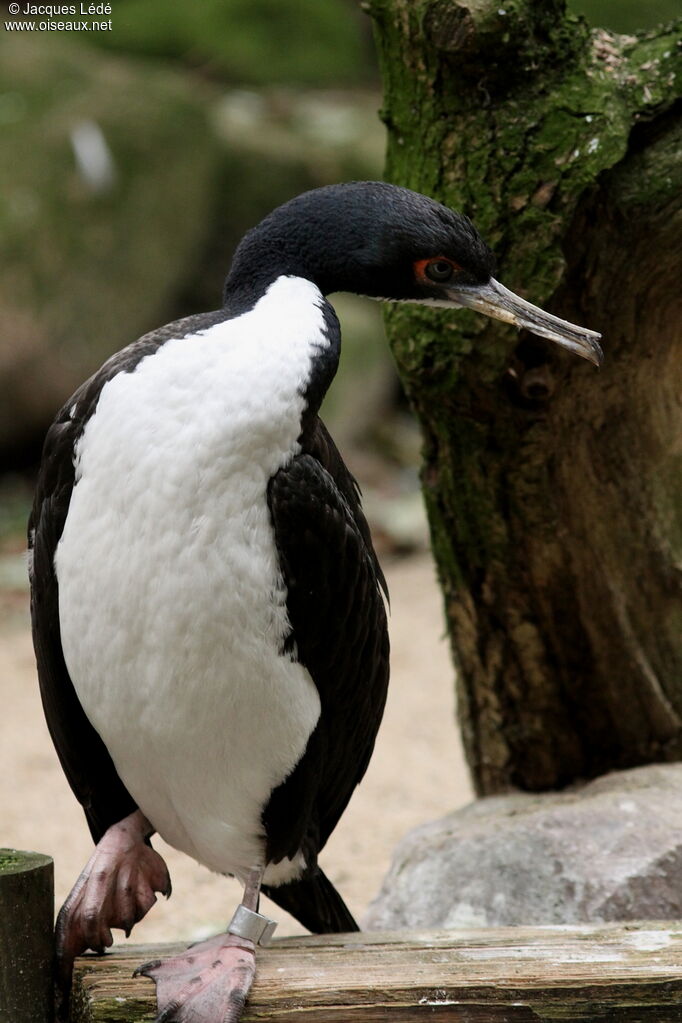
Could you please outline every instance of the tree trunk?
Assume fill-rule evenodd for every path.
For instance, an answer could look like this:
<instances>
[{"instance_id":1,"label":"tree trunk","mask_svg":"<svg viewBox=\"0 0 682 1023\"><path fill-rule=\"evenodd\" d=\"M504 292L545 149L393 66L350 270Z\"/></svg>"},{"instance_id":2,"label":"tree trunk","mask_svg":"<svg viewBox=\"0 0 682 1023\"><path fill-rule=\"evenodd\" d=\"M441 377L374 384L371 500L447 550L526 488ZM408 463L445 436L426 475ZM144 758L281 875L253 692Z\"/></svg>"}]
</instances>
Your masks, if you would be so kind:
<instances>
[{"instance_id":1,"label":"tree trunk","mask_svg":"<svg viewBox=\"0 0 682 1023\"><path fill-rule=\"evenodd\" d=\"M404 383L423 428L423 484L458 675L459 711L467 756L479 793L555 787L611 769L682 757L682 160L682 115L676 103L682 35L680 25L635 38L588 30L559 0L371 0L385 83L389 179L436 197L469 215L496 252L502 283L559 315L603 332L606 359L602 371L531 336L464 310L454 314L403 306L388 314L389 334Z\"/></svg>"}]
</instances>

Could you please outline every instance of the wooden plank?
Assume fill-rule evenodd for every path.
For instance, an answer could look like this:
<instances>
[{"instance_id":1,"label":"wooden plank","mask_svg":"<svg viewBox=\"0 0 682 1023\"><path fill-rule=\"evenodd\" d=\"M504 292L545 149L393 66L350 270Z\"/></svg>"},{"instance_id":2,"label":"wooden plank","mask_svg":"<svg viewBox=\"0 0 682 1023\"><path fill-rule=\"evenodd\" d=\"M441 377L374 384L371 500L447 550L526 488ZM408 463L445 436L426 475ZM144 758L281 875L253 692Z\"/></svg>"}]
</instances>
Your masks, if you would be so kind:
<instances>
[{"instance_id":1,"label":"wooden plank","mask_svg":"<svg viewBox=\"0 0 682 1023\"><path fill-rule=\"evenodd\" d=\"M53 862L50 857L37 853L0 848L0 1023L52 1023L52 974L54 905L53 882Z\"/></svg>"},{"instance_id":2,"label":"wooden plank","mask_svg":"<svg viewBox=\"0 0 682 1023\"><path fill-rule=\"evenodd\" d=\"M278 1023L357 1023L429 1021L436 1023L535 1023L542 1021L581 1023L682 1023L682 923L640 923L528 928L494 928L457 931L378 933L281 939L260 952L257 978L243 1019L245 1023L268 1020ZM84 956L76 964L72 1023L145 1023L154 1019L154 989L151 980L130 977L136 964L179 951L180 945L118 947L104 957Z\"/></svg>"}]
</instances>

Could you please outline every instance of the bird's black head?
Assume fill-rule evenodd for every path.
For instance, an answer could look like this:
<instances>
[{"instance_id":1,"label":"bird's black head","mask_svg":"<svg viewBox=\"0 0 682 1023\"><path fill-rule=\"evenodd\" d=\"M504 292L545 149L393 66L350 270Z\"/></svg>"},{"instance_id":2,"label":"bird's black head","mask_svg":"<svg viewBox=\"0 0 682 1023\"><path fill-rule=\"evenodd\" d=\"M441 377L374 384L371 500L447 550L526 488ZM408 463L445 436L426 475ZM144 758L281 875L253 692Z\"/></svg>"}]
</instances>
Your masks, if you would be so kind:
<instances>
[{"instance_id":1,"label":"bird's black head","mask_svg":"<svg viewBox=\"0 0 682 1023\"><path fill-rule=\"evenodd\" d=\"M594 334L552 317L514 295L493 279L494 257L468 218L417 192L382 182L353 182L320 188L304 193L276 209L245 236L237 249L225 289L225 303L233 310L249 308L280 275L300 276L314 282L323 294L344 291L394 301L408 301L454 307L467 306L550 338L597 363L601 354Z\"/></svg>"},{"instance_id":2,"label":"bird's black head","mask_svg":"<svg viewBox=\"0 0 682 1023\"><path fill-rule=\"evenodd\" d=\"M414 301L443 298L442 285L457 280L470 285L487 283L494 268L494 257L468 218L419 193L381 182L353 182L323 187L306 192L276 209L244 237L236 253L226 291L250 282L262 286L265 276L273 280L283 273L299 275L315 282L323 294L346 291L377 298Z\"/></svg>"}]
</instances>

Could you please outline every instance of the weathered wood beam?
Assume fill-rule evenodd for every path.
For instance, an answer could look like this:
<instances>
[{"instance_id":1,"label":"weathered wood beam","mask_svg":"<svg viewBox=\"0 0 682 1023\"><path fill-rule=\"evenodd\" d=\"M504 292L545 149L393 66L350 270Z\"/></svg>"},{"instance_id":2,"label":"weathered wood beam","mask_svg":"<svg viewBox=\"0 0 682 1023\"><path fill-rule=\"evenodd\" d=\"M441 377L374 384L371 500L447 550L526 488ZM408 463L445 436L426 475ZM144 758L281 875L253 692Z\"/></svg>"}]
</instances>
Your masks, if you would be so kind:
<instances>
[{"instance_id":1,"label":"weathered wood beam","mask_svg":"<svg viewBox=\"0 0 682 1023\"><path fill-rule=\"evenodd\" d=\"M682 923L639 923L553 927L490 928L461 931L374 933L282 939L260 953L258 975L244 1017L244 1023L267 1020L290 1023L363 1023L428 1020L437 1023L533 1023L559 1020L563 1023L682 1023ZM104 957L84 956L77 963L71 1023L139 1023L154 1019L154 988L150 980L130 977L136 964L178 951L179 945L120 947Z\"/></svg>"}]
</instances>

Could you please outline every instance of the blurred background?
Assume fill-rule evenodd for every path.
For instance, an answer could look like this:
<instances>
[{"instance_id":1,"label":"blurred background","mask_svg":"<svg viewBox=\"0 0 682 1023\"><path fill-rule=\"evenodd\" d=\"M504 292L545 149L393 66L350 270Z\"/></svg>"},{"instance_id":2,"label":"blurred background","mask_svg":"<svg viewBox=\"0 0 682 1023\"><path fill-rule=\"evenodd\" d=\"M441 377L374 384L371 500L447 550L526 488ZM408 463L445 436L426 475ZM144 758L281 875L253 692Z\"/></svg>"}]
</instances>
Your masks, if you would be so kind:
<instances>
[{"instance_id":1,"label":"blurred background","mask_svg":"<svg viewBox=\"0 0 682 1023\"><path fill-rule=\"evenodd\" d=\"M7 4L0 3L0 392L0 790L0 846L34 847L57 857L57 898L63 898L91 850L85 823L61 776L39 709L28 625L24 538L33 482L46 427L69 394L113 352L164 321L217 306L232 251L244 232L275 206L306 189L334 181L381 177L384 139L378 112L382 100L369 20L355 0L129 0L113 0L110 32L9 32ZM329 847L326 868L359 916L378 887L394 843L407 828L453 809L471 796L454 724L452 683L418 482L419 437L400 390L382 334L380 307L344 296L334 299L345 334L341 369L323 413L360 482L380 555L387 566L393 599L394 686L384 729L369 775ZM169 853L176 894L170 904L135 930L136 940L200 936L222 926L232 903L224 881ZM682 13L681 0L571 0L571 7L591 23L625 33L644 30Z\"/></svg>"}]
</instances>

